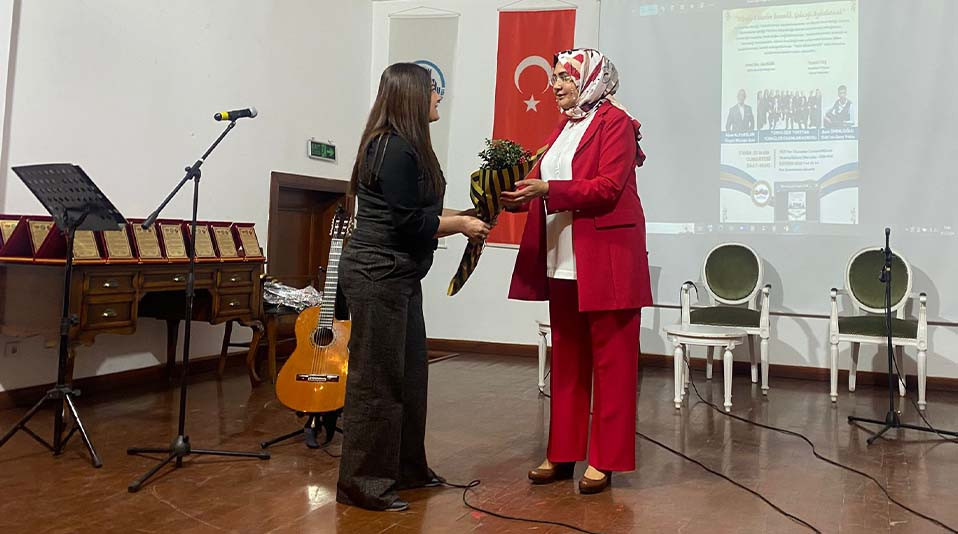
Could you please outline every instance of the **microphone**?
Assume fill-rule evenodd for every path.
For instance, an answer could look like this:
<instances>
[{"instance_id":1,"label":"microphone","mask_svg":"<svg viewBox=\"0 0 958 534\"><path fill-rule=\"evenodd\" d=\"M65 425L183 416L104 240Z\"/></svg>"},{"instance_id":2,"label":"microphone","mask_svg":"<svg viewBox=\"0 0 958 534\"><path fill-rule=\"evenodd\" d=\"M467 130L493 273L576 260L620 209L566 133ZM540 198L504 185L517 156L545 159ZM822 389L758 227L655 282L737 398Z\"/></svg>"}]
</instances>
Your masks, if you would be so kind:
<instances>
[{"instance_id":1,"label":"microphone","mask_svg":"<svg viewBox=\"0 0 958 534\"><path fill-rule=\"evenodd\" d=\"M888 281L887 274L891 269L891 260L892 256L889 243L890 237L890 228L886 226L885 231L886 242L884 248L882 251L885 256L885 264L882 266L879 279L880 282L884 283Z\"/></svg>"},{"instance_id":2,"label":"microphone","mask_svg":"<svg viewBox=\"0 0 958 534\"><path fill-rule=\"evenodd\" d=\"M214 120L218 121L229 120L236 120L242 118L254 118L259 114L254 106L246 109L235 110L217 113L214 116Z\"/></svg>"}]
</instances>

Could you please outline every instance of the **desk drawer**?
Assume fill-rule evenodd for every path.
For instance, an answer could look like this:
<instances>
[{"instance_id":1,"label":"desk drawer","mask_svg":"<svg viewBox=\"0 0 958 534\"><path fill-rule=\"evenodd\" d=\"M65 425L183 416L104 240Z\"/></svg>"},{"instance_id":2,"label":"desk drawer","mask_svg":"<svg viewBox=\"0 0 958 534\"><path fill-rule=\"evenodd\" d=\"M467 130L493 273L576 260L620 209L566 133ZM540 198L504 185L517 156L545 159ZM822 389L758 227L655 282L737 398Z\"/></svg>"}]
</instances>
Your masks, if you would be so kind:
<instances>
[{"instance_id":1,"label":"desk drawer","mask_svg":"<svg viewBox=\"0 0 958 534\"><path fill-rule=\"evenodd\" d=\"M250 315L251 311L251 296L249 292L245 293L219 294L214 312L217 317L245 315Z\"/></svg>"},{"instance_id":2,"label":"desk drawer","mask_svg":"<svg viewBox=\"0 0 958 534\"><path fill-rule=\"evenodd\" d=\"M84 302L81 314L81 329L98 329L119 328L132 326L135 321L135 301L131 299L113 298L101 298Z\"/></svg>"},{"instance_id":3,"label":"desk drawer","mask_svg":"<svg viewBox=\"0 0 958 534\"><path fill-rule=\"evenodd\" d=\"M148 272L143 274L143 285L144 289L157 290L185 290L188 273L188 266L185 266L181 269L158 272ZM195 287L211 287L213 281L212 272L196 270L196 278Z\"/></svg>"},{"instance_id":4,"label":"desk drawer","mask_svg":"<svg viewBox=\"0 0 958 534\"><path fill-rule=\"evenodd\" d=\"M219 274L219 278L218 283L219 287L247 287L251 285L253 281L253 272L250 270L222 270Z\"/></svg>"},{"instance_id":5,"label":"desk drawer","mask_svg":"<svg viewBox=\"0 0 958 534\"><path fill-rule=\"evenodd\" d=\"M135 274L130 272L125 273L109 273L87 274L86 281L89 294L129 293L135 291Z\"/></svg>"}]
</instances>

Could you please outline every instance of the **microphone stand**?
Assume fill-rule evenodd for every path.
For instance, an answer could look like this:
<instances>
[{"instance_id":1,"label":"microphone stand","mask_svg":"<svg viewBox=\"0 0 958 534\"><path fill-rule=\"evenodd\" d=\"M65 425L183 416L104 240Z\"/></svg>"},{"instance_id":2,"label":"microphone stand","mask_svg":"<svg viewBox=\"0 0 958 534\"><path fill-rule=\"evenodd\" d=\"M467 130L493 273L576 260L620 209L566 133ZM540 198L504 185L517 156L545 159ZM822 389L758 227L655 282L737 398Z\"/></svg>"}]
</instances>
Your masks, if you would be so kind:
<instances>
[{"instance_id":1,"label":"microphone stand","mask_svg":"<svg viewBox=\"0 0 958 534\"><path fill-rule=\"evenodd\" d=\"M848 416L848 423L861 422L882 425L881 431L866 440L868 445L870 445L889 430L893 428L900 428L958 436L956 432L941 431L928 427L919 426L901 422L900 414L895 405L895 398L897 387L896 379L901 370L896 367L893 354L894 350L893 343L891 301L891 290L893 254L890 248L890 229L886 227L885 232L886 241L884 251L885 261L879 278L885 285L885 323L887 342L888 376L888 391L889 407L884 420L871 419L853 416Z\"/></svg>"},{"instance_id":2,"label":"microphone stand","mask_svg":"<svg viewBox=\"0 0 958 534\"><path fill-rule=\"evenodd\" d=\"M193 180L192 216L190 238L188 247L189 263L186 291L184 339L182 368L180 382L180 392L178 426L178 434L167 448L129 448L126 452L130 455L146 453L166 453L167 457L127 487L129 492L137 492L148 479L157 473L160 469L174 460L176 469L183 466L183 458L192 454L269 459L271 455L267 452L247 452L223 451L193 448L185 431L187 384L189 369L191 326L193 311L195 272L195 241L198 206L198 195L201 172L200 168L210 154L223 139L235 126L235 118L225 129L207 150L200 159L185 169L186 173L182 179L156 210L142 224L144 229L150 227L155 221L160 213L188 181Z\"/></svg>"}]
</instances>

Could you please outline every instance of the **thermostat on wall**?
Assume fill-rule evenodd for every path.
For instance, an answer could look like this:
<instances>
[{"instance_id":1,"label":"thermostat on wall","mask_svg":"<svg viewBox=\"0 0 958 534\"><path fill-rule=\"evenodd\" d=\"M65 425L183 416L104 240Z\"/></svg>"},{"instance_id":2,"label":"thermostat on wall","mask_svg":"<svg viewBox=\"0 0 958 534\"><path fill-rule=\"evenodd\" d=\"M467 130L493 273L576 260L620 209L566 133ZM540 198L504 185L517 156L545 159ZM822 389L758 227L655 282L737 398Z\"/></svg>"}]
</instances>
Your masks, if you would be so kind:
<instances>
[{"instance_id":1,"label":"thermostat on wall","mask_svg":"<svg viewBox=\"0 0 958 534\"><path fill-rule=\"evenodd\" d=\"M318 141L311 137L308 142L308 157L315 159L333 162L336 162L337 158L336 153L336 147L331 141L327 142Z\"/></svg>"}]
</instances>

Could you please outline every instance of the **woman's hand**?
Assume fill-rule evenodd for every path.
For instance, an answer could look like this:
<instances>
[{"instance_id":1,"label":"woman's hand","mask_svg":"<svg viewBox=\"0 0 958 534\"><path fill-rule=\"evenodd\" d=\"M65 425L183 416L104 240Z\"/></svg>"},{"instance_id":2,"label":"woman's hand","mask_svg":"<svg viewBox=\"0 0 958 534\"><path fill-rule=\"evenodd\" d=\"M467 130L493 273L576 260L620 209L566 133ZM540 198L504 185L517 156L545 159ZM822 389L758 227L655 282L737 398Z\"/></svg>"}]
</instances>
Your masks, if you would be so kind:
<instances>
[{"instance_id":1,"label":"woman's hand","mask_svg":"<svg viewBox=\"0 0 958 534\"><path fill-rule=\"evenodd\" d=\"M508 208L513 208L529 202L536 198L542 197L547 195L549 190L549 185L547 181L535 179L528 179L516 182L516 186L514 191L505 191L501 193L500 199L503 205Z\"/></svg>"},{"instance_id":2,"label":"woman's hand","mask_svg":"<svg viewBox=\"0 0 958 534\"><path fill-rule=\"evenodd\" d=\"M468 216L459 216L460 219L459 224L460 227L459 232L466 236L471 241L484 241L488 236L491 229L491 226L476 217Z\"/></svg>"}]
</instances>

